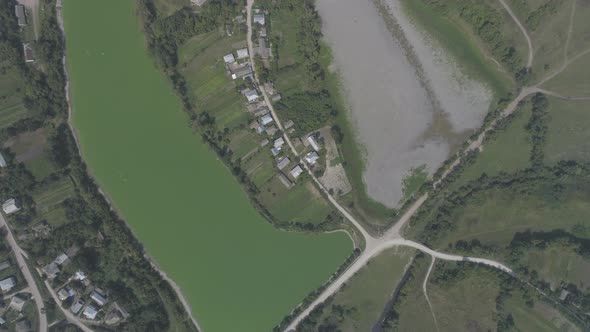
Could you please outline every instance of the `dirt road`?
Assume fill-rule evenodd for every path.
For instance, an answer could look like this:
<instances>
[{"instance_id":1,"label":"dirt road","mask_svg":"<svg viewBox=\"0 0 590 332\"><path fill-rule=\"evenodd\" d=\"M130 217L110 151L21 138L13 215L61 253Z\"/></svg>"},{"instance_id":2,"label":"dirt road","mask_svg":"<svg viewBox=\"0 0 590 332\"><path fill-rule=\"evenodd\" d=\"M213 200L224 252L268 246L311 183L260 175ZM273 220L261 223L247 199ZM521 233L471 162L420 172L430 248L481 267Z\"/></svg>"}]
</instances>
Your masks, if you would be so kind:
<instances>
[{"instance_id":1,"label":"dirt road","mask_svg":"<svg viewBox=\"0 0 590 332\"><path fill-rule=\"evenodd\" d=\"M0 213L0 228L4 228L6 232L5 238L7 241L16 259L18 265L27 283L35 303L37 314L39 321L39 331L46 332L48 328L43 299L33 276L22 254L22 250L17 243L7 222L3 214Z\"/></svg>"},{"instance_id":2,"label":"dirt road","mask_svg":"<svg viewBox=\"0 0 590 332\"><path fill-rule=\"evenodd\" d=\"M515 14L513 12L511 8L506 4L504 0L499 0L503 7L504 7L511 17L515 22L523 34L527 42L529 51L528 53L527 68L532 68L534 54L533 53L533 47L530 36L529 35L526 29Z\"/></svg>"}]
</instances>

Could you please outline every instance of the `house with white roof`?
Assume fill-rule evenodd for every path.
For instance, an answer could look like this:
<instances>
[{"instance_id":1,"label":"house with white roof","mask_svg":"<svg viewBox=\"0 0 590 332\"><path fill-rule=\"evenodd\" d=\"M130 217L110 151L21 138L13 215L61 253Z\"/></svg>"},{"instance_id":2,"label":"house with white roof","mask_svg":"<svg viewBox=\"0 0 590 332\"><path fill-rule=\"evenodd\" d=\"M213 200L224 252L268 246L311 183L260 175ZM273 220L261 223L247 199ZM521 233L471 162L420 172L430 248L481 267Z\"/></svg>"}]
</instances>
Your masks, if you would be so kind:
<instances>
[{"instance_id":1,"label":"house with white roof","mask_svg":"<svg viewBox=\"0 0 590 332\"><path fill-rule=\"evenodd\" d=\"M302 172L303 174L303 169L298 165L291 169L290 173L295 180Z\"/></svg>"},{"instance_id":2,"label":"house with white roof","mask_svg":"<svg viewBox=\"0 0 590 332\"><path fill-rule=\"evenodd\" d=\"M309 135L307 138L308 141L312 147L316 152L320 150L319 144L318 144L313 135Z\"/></svg>"},{"instance_id":3,"label":"house with white roof","mask_svg":"<svg viewBox=\"0 0 590 332\"><path fill-rule=\"evenodd\" d=\"M16 286L16 279L13 277L9 277L0 281L0 290L5 293L9 291Z\"/></svg>"},{"instance_id":4,"label":"house with white roof","mask_svg":"<svg viewBox=\"0 0 590 332\"><path fill-rule=\"evenodd\" d=\"M228 64L234 63L235 61L234 55L231 53L226 55L223 58L225 63Z\"/></svg>"},{"instance_id":5,"label":"house with white roof","mask_svg":"<svg viewBox=\"0 0 590 332\"><path fill-rule=\"evenodd\" d=\"M17 205L16 199L12 198L10 199L9 199L3 203L2 208L5 214L10 214L19 211L20 209Z\"/></svg>"},{"instance_id":6,"label":"house with white roof","mask_svg":"<svg viewBox=\"0 0 590 332\"><path fill-rule=\"evenodd\" d=\"M241 59L246 58L249 56L248 49L246 48L241 49L237 50L237 59Z\"/></svg>"},{"instance_id":7,"label":"house with white roof","mask_svg":"<svg viewBox=\"0 0 590 332\"><path fill-rule=\"evenodd\" d=\"M256 90L252 89L244 93L245 97L247 98L248 102L254 102L258 100L259 96Z\"/></svg>"},{"instance_id":8,"label":"house with white roof","mask_svg":"<svg viewBox=\"0 0 590 332\"><path fill-rule=\"evenodd\" d=\"M266 25L265 24L265 15L260 13L258 14L254 14L253 19L254 24L258 24L262 26Z\"/></svg>"},{"instance_id":9,"label":"house with white roof","mask_svg":"<svg viewBox=\"0 0 590 332\"><path fill-rule=\"evenodd\" d=\"M90 298L96 302L99 306L102 306L107 303L108 300L107 300L105 296L100 293L96 290L95 290L90 293Z\"/></svg>"},{"instance_id":10,"label":"house with white roof","mask_svg":"<svg viewBox=\"0 0 590 332\"><path fill-rule=\"evenodd\" d=\"M272 116L270 114L266 114L260 118L260 123L264 125L265 125L272 122L273 120Z\"/></svg>"},{"instance_id":11,"label":"house with white roof","mask_svg":"<svg viewBox=\"0 0 590 332\"><path fill-rule=\"evenodd\" d=\"M83 314L87 319L93 320L95 319L98 312L97 308L96 308L91 304L90 304L84 309Z\"/></svg>"},{"instance_id":12,"label":"house with white roof","mask_svg":"<svg viewBox=\"0 0 590 332\"><path fill-rule=\"evenodd\" d=\"M281 137L277 138L274 142L274 147L280 150L284 144L285 142L283 138Z\"/></svg>"},{"instance_id":13,"label":"house with white roof","mask_svg":"<svg viewBox=\"0 0 590 332\"><path fill-rule=\"evenodd\" d=\"M310 152L305 155L305 159L310 165L314 165L317 161L319 158L319 156L317 152L315 151L311 151L313 152Z\"/></svg>"}]
</instances>

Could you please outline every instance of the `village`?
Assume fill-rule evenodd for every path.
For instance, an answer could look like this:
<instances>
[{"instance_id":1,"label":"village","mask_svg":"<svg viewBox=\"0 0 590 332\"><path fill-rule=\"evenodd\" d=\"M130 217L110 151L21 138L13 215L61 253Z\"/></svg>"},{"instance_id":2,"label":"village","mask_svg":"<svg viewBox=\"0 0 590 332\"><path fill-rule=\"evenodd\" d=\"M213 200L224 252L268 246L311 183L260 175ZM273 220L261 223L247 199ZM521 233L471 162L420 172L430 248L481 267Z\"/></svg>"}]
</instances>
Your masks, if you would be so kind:
<instances>
[{"instance_id":1,"label":"village","mask_svg":"<svg viewBox=\"0 0 590 332\"><path fill-rule=\"evenodd\" d=\"M298 160L285 147L286 142L283 137L283 133L278 128L265 100L261 96L260 88L254 79L253 72L253 67L247 47L232 51L223 57L227 72L227 76L234 80L245 80L247 87L240 91L246 101L246 110L254 119L249 123L249 128L261 136L260 146L268 149L275 161L277 172L276 176L287 189L291 189L304 171ZM272 49L268 46L266 20L266 13L256 8L253 17L254 33L258 37L253 36L257 43L253 57L259 57L261 65L272 56ZM313 167L320 158L321 148L316 134L310 133L301 138L293 139L295 146L303 148L302 154L306 163ZM264 88L273 103L281 100L281 95L271 82L265 82ZM294 120L287 119L283 123L283 127L289 135L294 133ZM237 21L241 22L243 18L239 17Z\"/></svg>"}]
</instances>

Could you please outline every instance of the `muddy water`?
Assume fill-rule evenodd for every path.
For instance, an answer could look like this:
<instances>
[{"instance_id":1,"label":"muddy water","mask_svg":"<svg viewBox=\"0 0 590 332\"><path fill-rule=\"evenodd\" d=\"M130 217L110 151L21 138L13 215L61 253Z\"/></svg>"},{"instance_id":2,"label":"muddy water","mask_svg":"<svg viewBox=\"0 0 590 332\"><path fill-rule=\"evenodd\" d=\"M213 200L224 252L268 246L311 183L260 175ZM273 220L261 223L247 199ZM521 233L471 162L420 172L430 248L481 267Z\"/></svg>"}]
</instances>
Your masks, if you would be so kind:
<instances>
[{"instance_id":1,"label":"muddy water","mask_svg":"<svg viewBox=\"0 0 590 332\"><path fill-rule=\"evenodd\" d=\"M358 140L366 152L364 179L369 196L389 207L396 207L402 198L402 181L409 173L411 168L426 164L430 172L435 171L449 155L451 149L469 130L479 126L487 109L490 97L485 86L467 79L437 45L413 26L409 20L398 16L402 15L395 0L387 0L393 14L382 17L372 0L317 0L317 8L323 20L323 33L332 49L336 66L340 74L350 110L351 119L358 135ZM470 86L475 86L477 91L472 92Z\"/></svg>"}]
</instances>

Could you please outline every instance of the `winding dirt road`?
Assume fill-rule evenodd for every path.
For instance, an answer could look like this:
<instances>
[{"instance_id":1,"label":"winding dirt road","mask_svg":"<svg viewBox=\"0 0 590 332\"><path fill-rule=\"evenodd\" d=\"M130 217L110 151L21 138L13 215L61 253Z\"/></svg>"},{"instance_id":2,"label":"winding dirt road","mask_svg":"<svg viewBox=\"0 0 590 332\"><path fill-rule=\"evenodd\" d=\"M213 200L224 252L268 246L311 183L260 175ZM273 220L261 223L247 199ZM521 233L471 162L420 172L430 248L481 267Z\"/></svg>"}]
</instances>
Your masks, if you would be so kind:
<instances>
[{"instance_id":1,"label":"winding dirt road","mask_svg":"<svg viewBox=\"0 0 590 332\"><path fill-rule=\"evenodd\" d=\"M527 42L529 51L528 53L527 68L531 68L533 63L533 59L534 55L533 51L533 47L531 39L526 29L515 14L513 12L511 8L506 4L504 0L499 0L499 1L506 10L517 25L523 34Z\"/></svg>"}]
</instances>

